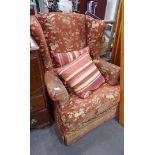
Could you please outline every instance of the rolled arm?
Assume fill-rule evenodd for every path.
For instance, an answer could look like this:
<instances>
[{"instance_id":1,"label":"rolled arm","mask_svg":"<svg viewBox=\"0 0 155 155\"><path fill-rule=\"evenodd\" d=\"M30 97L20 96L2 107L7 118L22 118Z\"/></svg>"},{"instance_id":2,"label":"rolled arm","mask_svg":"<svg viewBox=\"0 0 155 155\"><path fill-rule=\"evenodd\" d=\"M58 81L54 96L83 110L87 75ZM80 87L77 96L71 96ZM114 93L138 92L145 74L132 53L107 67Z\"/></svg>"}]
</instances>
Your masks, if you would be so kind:
<instances>
[{"instance_id":1,"label":"rolled arm","mask_svg":"<svg viewBox=\"0 0 155 155\"><path fill-rule=\"evenodd\" d=\"M52 71L46 71L45 76L45 82L47 89L49 95L54 102L59 106L61 107L59 108L63 108L63 107L68 105L69 101L69 97L67 89L65 87L61 81L58 77L59 76L55 75Z\"/></svg>"},{"instance_id":2,"label":"rolled arm","mask_svg":"<svg viewBox=\"0 0 155 155\"><path fill-rule=\"evenodd\" d=\"M106 61L102 59L96 60L98 59L94 60L94 62L102 74L105 78L107 83L111 85L115 85L119 84L120 78L120 67Z\"/></svg>"}]
</instances>

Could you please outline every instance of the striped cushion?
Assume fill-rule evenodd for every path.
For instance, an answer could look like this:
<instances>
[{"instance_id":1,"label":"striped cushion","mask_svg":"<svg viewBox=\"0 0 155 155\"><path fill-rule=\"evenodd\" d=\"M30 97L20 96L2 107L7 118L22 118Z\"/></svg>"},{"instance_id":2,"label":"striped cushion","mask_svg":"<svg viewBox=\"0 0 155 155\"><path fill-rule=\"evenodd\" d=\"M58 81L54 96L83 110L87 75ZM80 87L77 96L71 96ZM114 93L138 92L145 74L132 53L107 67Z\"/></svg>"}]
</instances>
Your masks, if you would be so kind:
<instances>
[{"instance_id":1,"label":"striped cushion","mask_svg":"<svg viewBox=\"0 0 155 155\"><path fill-rule=\"evenodd\" d=\"M65 81L73 90L79 97L84 98L88 97L91 92L96 89L103 83L105 82L105 80L98 69L93 62L88 52L86 52L82 54L77 58L70 63L62 67L56 68L55 70L58 75L62 77Z\"/></svg>"},{"instance_id":2,"label":"striped cushion","mask_svg":"<svg viewBox=\"0 0 155 155\"><path fill-rule=\"evenodd\" d=\"M74 60L74 59L78 57L85 52L89 52L89 46L88 46L83 49L76 51L64 53L54 53L53 55L56 62L57 67L61 67L69 63Z\"/></svg>"}]
</instances>

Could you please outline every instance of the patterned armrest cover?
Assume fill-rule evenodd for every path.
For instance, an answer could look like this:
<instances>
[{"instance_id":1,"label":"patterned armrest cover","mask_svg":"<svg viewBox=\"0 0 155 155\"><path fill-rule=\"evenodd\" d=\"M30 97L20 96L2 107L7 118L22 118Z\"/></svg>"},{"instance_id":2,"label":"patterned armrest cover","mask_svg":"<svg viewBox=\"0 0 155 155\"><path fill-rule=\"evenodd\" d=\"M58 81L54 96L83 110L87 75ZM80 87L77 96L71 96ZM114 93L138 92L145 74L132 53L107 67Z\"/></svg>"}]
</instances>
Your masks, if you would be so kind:
<instances>
[{"instance_id":1,"label":"patterned armrest cover","mask_svg":"<svg viewBox=\"0 0 155 155\"><path fill-rule=\"evenodd\" d=\"M49 95L54 102L55 104L56 102L56 106L60 106L58 107L63 108L69 104L69 95L67 90L61 81L58 77L59 76L55 75L52 71L46 71L45 76L45 82L48 92Z\"/></svg>"},{"instance_id":2,"label":"patterned armrest cover","mask_svg":"<svg viewBox=\"0 0 155 155\"><path fill-rule=\"evenodd\" d=\"M107 83L111 85L115 85L119 84L120 76L120 67L106 61L102 59L95 59L94 62L99 69L102 74L105 78Z\"/></svg>"}]
</instances>

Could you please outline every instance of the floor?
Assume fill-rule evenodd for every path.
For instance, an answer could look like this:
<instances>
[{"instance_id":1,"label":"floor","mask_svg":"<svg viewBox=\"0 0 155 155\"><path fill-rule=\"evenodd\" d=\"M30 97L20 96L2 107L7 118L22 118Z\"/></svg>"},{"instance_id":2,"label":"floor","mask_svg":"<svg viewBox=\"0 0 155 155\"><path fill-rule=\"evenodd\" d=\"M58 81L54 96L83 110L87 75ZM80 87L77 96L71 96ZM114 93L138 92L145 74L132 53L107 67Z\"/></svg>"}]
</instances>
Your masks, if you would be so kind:
<instances>
[{"instance_id":1,"label":"floor","mask_svg":"<svg viewBox=\"0 0 155 155\"><path fill-rule=\"evenodd\" d=\"M123 155L124 153L124 131L123 127L118 124L114 119L112 120L107 122L90 132L74 144L70 146L66 146L63 144L61 144L59 138L55 124L53 124L50 128L33 130L31 131L30 140L31 149L30 150L31 155Z\"/></svg>"}]
</instances>

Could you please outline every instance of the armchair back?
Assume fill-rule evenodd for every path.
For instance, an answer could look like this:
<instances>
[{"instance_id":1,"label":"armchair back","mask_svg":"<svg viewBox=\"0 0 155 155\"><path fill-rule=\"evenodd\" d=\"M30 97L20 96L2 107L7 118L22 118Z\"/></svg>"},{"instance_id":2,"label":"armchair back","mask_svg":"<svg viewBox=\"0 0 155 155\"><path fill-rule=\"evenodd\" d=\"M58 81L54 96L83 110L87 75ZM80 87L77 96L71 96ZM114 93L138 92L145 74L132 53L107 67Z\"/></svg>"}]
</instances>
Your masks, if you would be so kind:
<instances>
[{"instance_id":1,"label":"armchair back","mask_svg":"<svg viewBox=\"0 0 155 155\"><path fill-rule=\"evenodd\" d=\"M51 62L54 67L55 63L53 57L53 53L56 52L70 52L74 50L78 50L83 48L87 46L88 44L90 47L90 53L93 59L95 58L99 58L99 50L101 43L102 38L104 31L105 25L102 20L98 20L91 17L87 15L76 13L52 12L54 13L42 13L35 15L35 19L39 21L38 22L40 26L37 26L40 28L41 25L42 30L38 29L44 34L44 41L46 41L46 43L44 43L44 48L47 50L43 50L45 53L44 59L46 60L46 66L51 66ZM32 36L37 39L41 36L36 35L38 36ZM33 26L31 26L31 31L34 31ZM49 61L49 57L50 55L50 59ZM31 33L34 34L34 32Z\"/></svg>"}]
</instances>

